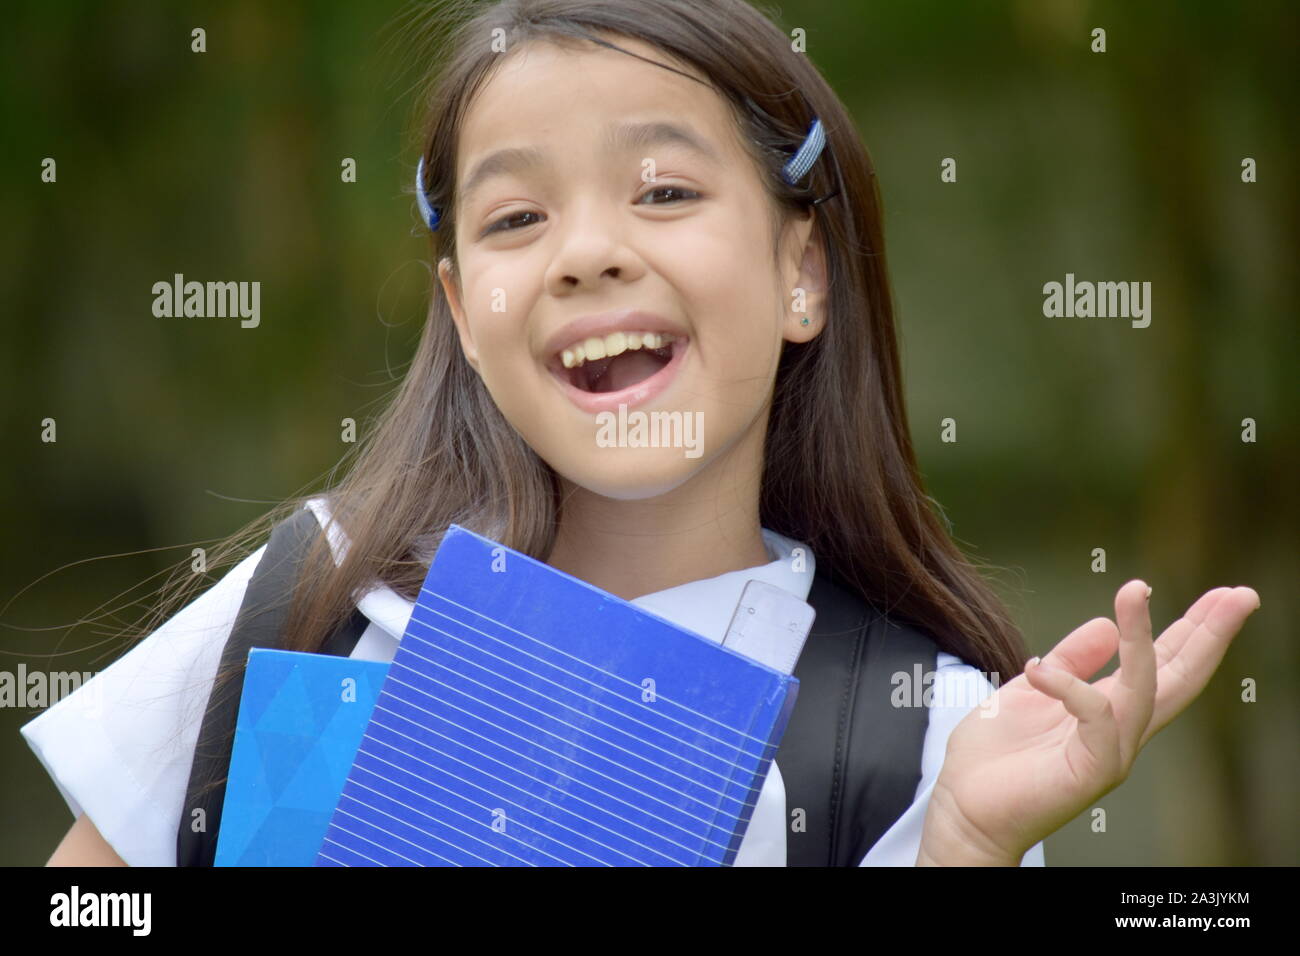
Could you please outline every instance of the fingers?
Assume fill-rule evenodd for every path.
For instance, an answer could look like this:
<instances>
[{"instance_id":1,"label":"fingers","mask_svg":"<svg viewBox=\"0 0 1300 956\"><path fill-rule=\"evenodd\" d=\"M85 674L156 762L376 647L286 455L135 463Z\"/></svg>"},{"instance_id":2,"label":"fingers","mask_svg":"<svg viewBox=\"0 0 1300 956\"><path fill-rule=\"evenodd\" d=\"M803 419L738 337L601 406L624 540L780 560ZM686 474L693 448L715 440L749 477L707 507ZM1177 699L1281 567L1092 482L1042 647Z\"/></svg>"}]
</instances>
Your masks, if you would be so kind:
<instances>
[{"instance_id":1,"label":"fingers","mask_svg":"<svg viewBox=\"0 0 1300 956\"><path fill-rule=\"evenodd\" d=\"M1032 687L1061 702L1068 712L1077 719L1077 730L1080 741L1093 760L1093 768L1071 766L1076 778L1095 786L1098 772L1108 781L1114 780L1121 772L1118 727L1108 696L1095 687L1067 672L1039 664L1036 657L1031 659L1026 666L1025 675Z\"/></svg>"},{"instance_id":2,"label":"fingers","mask_svg":"<svg viewBox=\"0 0 1300 956\"><path fill-rule=\"evenodd\" d=\"M1160 667L1176 655L1196 626L1205 616L1213 605L1234 589L1226 587L1211 589L1196 600L1184 615L1165 630L1156 642L1157 662Z\"/></svg>"},{"instance_id":3,"label":"fingers","mask_svg":"<svg viewBox=\"0 0 1300 956\"><path fill-rule=\"evenodd\" d=\"M1142 580L1134 580L1125 584L1116 594L1115 605L1119 634L1120 669L1116 673L1117 680L1111 690L1112 706L1115 712L1121 744L1121 760L1126 770L1136 758L1153 712L1157 683L1157 667L1155 650L1152 643L1149 601L1150 588Z\"/></svg>"},{"instance_id":4,"label":"fingers","mask_svg":"<svg viewBox=\"0 0 1300 956\"><path fill-rule=\"evenodd\" d=\"M1249 615L1261 605L1258 594L1249 587L1218 588L1199 599L1181 620L1165 632L1174 638L1167 643L1170 650L1157 671L1157 685L1153 711L1142 740L1142 744L1174 719L1200 693L1220 663L1229 645Z\"/></svg>"},{"instance_id":5,"label":"fingers","mask_svg":"<svg viewBox=\"0 0 1300 956\"><path fill-rule=\"evenodd\" d=\"M1059 642L1042 660L1042 665L1063 670L1087 681L1109 661L1116 652L1119 641L1119 632L1112 621L1104 617L1099 617L1082 624Z\"/></svg>"}]
</instances>

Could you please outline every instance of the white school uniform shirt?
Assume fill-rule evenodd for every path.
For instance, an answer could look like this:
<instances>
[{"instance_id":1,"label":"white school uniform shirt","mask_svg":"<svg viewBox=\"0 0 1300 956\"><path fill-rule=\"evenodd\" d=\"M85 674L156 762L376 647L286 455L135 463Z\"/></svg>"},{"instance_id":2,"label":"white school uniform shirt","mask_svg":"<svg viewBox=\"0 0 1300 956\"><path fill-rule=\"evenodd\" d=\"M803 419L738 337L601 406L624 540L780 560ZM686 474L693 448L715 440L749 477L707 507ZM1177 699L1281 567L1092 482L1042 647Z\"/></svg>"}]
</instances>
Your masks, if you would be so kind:
<instances>
[{"instance_id":1,"label":"white school uniform shirt","mask_svg":"<svg viewBox=\"0 0 1300 956\"><path fill-rule=\"evenodd\" d=\"M19 729L76 817L85 813L122 859L131 866L176 866L176 838L200 725L224 646L252 575L265 549L265 544L235 566L222 579L107 668ZM807 545L762 528L771 562L638 597L630 602L721 644L746 582L757 578L807 600L816 565ZM928 802L943 760L949 734L971 708L994 690L982 674L956 657L938 653L933 700L963 702L955 706L931 706L923 747L921 776L913 803L865 855L862 866L914 866ZM778 762L773 761L736 859L736 866L786 866L786 797ZM391 662L414 605L386 586L363 595L356 605L369 620L350 657ZM336 562L342 561L349 542L342 528L333 523L324 497L307 502L329 537ZM1041 842L1026 853L1021 865L1045 865ZM794 571L790 559L794 548L803 549L805 570Z\"/></svg>"}]
</instances>

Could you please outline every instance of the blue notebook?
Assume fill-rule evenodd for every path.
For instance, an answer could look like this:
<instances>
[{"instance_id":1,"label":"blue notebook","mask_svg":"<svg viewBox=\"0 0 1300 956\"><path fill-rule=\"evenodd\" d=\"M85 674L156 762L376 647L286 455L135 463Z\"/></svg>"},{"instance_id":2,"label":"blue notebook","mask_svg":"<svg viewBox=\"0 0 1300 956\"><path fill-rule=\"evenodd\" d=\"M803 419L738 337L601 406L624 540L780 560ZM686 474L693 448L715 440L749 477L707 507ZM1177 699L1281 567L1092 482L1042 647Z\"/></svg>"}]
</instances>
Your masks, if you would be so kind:
<instances>
[{"instance_id":1,"label":"blue notebook","mask_svg":"<svg viewBox=\"0 0 1300 956\"><path fill-rule=\"evenodd\" d=\"M390 664L332 656L255 648L250 651L240 702L214 866L309 866L313 865Z\"/></svg>"},{"instance_id":2,"label":"blue notebook","mask_svg":"<svg viewBox=\"0 0 1300 956\"><path fill-rule=\"evenodd\" d=\"M731 865L794 705L798 680L453 523L444 537L372 712L316 859L317 865L538 866Z\"/></svg>"}]
</instances>

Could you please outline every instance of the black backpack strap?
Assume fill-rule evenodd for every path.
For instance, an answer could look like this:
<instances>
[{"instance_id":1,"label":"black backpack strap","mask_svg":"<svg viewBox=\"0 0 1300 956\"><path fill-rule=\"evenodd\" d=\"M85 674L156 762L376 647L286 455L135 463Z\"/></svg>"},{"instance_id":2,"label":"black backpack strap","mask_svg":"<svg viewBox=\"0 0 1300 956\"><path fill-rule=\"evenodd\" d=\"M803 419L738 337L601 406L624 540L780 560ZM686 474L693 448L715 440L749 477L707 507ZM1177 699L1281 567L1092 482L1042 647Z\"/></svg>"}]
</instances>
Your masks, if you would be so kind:
<instances>
[{"instance_id":1,"label":"black backpack strap","mask_svg":"<svg viewBox=\"0 0 1300 956\"><path fill-rule=\"evenodd\" d=\"M301 560L320 529L312 510L303 509L276 525L252 576L221 657L218 674L234 669L236 676L211 689L195 750L177 834L177 866L213 866L228 772L248 652L253 647L278 648ZM358 609L326 642L320 652L349 657L369 621Z\"/></svg>"},{"instance_id":2,"label":"black backpack strap","mask_svg":"<svg viewBox=\"0 0 1300 956\"><path fill-rule=\"evenodd\" d=\"M803 829L787 829L787 866L857 866L869 850L913 802L921 774L921 758L929 717L927 707L893 707L894 673L913 674L918 663L923 674L935 671L938 646L923 632L888 620L847 590L820 573L815 575L808 599L817 615L793 675L800 679L799 695L776 757L786 789L787 828L801 818ZM798 819L788 815L803 810Z\"/></svg>"}]
</instances>

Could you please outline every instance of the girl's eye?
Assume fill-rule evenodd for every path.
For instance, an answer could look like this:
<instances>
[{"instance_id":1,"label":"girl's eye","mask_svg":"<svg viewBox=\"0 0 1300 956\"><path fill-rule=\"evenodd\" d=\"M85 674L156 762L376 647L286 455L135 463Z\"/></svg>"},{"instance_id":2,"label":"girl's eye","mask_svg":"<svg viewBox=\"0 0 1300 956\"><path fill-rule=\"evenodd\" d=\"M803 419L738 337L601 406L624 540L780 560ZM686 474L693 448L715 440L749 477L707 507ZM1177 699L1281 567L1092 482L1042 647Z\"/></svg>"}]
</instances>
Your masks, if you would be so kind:
<instances>
[{"instance_id":1,"label":"girl's eye","mask_svg":"<svg viewBox=\"0 0 1300 956\"><path fill-rule=\"evenodd\" d=\"M525 216L536 216L540 214L529 211L512 213L497 220L493 223L484 231L483 235L487 235L494 232L501 231L513 231L513 228L504 225ZM532 223L525 223L526 226Z\"/></svg>"},{"instance_id":2,"label":"girl's eye","mask_svg":"<svg viewBox=\"0 0 1300 956\"><path fill-rule=\"evenodd\" d=\"M643 194L642 198L664 192L684 194L683 198L689 199L694 198L700 198L700 193L678 186L664 186L662 187L657 187ZM663 204L661 203L649 203L653 205Z\"/></svg>"}]
</instances>

